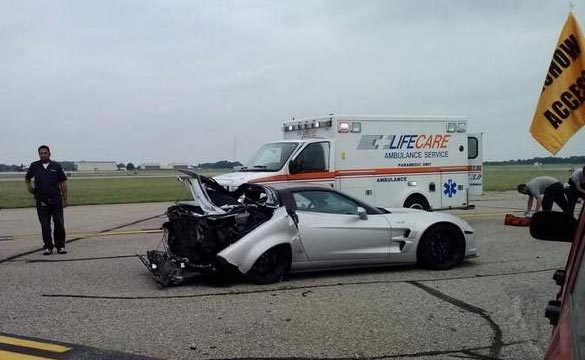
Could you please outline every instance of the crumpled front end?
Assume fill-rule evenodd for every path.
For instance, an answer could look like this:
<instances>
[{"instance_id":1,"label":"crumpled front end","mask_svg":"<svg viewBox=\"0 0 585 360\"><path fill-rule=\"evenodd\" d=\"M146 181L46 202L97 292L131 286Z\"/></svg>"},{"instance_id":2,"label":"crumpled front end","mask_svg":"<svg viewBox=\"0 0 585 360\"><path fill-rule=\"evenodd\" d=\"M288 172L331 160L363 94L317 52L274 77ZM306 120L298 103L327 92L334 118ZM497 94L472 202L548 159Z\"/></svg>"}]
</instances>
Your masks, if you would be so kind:
<instances>
[{"instance_id":1,"label":"crumpled front end","mask_svg":"<svg viewBox=\"0 0 585 360\"><path fill-rule=\"evenodd\" d=\"M162 243L164 250L151 250L139 257L161 286L178 285L198 277L203 274L231 272L233 267L222 260L217 254L246 235L271 218L274 211L273 207L252 204L235 206L230 206L225 214L202 214L200 207L186 203L170 207L167 211L168 220L163 226L164 232Z\"/></svg>"}]
</instances>

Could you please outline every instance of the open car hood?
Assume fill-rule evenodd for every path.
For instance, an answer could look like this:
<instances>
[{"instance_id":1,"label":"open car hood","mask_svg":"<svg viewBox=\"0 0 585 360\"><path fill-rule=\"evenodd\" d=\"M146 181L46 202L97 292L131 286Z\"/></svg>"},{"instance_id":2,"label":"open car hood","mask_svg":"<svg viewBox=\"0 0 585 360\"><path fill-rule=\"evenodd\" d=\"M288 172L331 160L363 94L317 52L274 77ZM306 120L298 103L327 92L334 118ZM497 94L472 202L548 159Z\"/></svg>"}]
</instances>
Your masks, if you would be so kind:
<instances>
[{"instance_id":1,"label":"open car hood","mask_svg":"<svg viewBox=\"0 0 585 360\"><path fill-rule=\"evenodd\" d=\"M200 208L203 213L202 215L219 214L224 214L227 212L213 202L207 190L209 188L217 192L224 193L229 196L229 192L211 178L199 175L194 172L180 169L179 171L188 176L179 176L178 179L189 188L193 198L192 204Z\"/></svg>"},{"instance_id":2,"label":"open car hood","mask_svg":"<svg viewBox=\"0 0 585 360\"><path fill-rule=\"evenodd\" d=\"M193 201L183 203L197 207L200 211L200 215L219 215L228 213L235 208L243 206L245 202L251 201L264 206L275 207L279 206L278 196L275 191L262 185L245 183L241 185L234 191L229 191L221 185L213 178L197 174L194 172L186 170L178 170L185 175L179 175L179 180L183 182L189 189L193 197Z\"/></svg>"}]
</instances>

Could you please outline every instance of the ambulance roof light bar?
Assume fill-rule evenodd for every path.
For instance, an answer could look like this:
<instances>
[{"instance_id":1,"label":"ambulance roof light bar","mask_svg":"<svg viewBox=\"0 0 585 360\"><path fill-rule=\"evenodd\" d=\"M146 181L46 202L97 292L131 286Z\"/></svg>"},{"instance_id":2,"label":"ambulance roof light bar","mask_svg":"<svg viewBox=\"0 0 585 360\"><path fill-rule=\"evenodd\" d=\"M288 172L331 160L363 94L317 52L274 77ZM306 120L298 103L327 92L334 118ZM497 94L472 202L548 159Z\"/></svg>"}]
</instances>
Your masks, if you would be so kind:
<instances>
[{"instance_id":1,"label":"ambulance roof light bar","mask_svg":"<svg viewBox=\"0 0 585 360\"><path fill-rule=\"evenodd\" d=\"M285 133L286 132L301 130L315 128L324 128L332 126L332 120L324 120L307 120L303 122L299 121L294 121L283 124L282 129Z\"/></svg>"}]
</instances>

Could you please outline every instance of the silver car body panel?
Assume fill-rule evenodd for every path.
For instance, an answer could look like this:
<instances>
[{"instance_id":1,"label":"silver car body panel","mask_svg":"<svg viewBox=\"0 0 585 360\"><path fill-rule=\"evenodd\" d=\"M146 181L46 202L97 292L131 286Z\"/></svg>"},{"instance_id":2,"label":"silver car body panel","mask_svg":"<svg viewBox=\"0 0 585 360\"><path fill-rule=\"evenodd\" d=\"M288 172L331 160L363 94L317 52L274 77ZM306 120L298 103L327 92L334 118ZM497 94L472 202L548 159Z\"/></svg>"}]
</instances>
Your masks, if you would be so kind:
<instances>
[{"instance_id":1,"label":"silver car body panel","mask_svg":"<svg viewBox=\"0 0 585 360\"><path fill-rule=\"evenodd\" d=\"M422 210L403 208L389 208L390 214L385 214L393 229L393 236L400 236L406 229L410 230L409 239L413 240L414 254L414 261L416 261L416 247L420 238L427 229L434 224L443 222L455 224L463 233L465 237L466 247L465 257L471 257L479 255L473 229L466 221L456 216L442 212L429 212Z\"/></svg>"},{"instance_id":2,"label":"silver car body panel","mask_svg":"<svg viewBox=\"0 0 585 360\"><path fill-rule=\"evenodd\" d=\"M389 255L391 234L390 224L384 216L380 215L369 216L367 220L361 220L357 215L323 213L302 211L296 210L299 218L299 230L301 241L306 251L309 261L362 260L372 260L387 259Z\"/></svg>"},{"instance_id":3,"label":"silver car body panel","mask_svg":"<svg viewBox=\"0 0 585 360\"><path fill-rule=\"evenodd\" d=\"M291 247L292 262L307 261L306 254L300 241L298 231L294 221L288 213L285 207L281 207L276 209L271 219L259 226L251 232L239 240L218 253L218 256L222 258L229 263L237 267L239 271L245 274L249 271L260 256L269 249L279 245L286 245Z\"/></svg>"}]
</instances>

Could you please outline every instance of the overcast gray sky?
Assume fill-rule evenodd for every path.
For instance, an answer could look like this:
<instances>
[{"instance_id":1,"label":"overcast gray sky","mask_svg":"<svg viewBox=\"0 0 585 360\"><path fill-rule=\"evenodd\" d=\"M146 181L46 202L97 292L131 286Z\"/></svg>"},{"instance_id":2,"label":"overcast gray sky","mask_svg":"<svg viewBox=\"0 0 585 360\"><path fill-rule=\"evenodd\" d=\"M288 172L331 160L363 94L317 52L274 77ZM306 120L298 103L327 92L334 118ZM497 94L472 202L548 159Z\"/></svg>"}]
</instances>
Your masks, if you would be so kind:
<instances>
[{"instance_id":1,"label":"overcast gray sky","mask_svg":"<svg viewBox=\"0 0 585 360\"><path fill-rule=\"evenodd\" d=\"M484 133L484 160L501 160L550 155L531 137L528 131L551 56L568 12L568 1L533 0L521 1L419 1L408 0L364 1L59 1L0 0L0 163L19 163L35 160L37 145L45 143L51 146L55 160L110 160L126 162L197 162L233 159L236 138L236 159L245 161L262 142L281 139L280 125L288 119L333 113L379 114L468 115L470 130ZM585 130L581 131L556 155L560 156L583 155ZM582 25L585 4L577 2L575 15Z\"/></svg>"}]
</instances>

